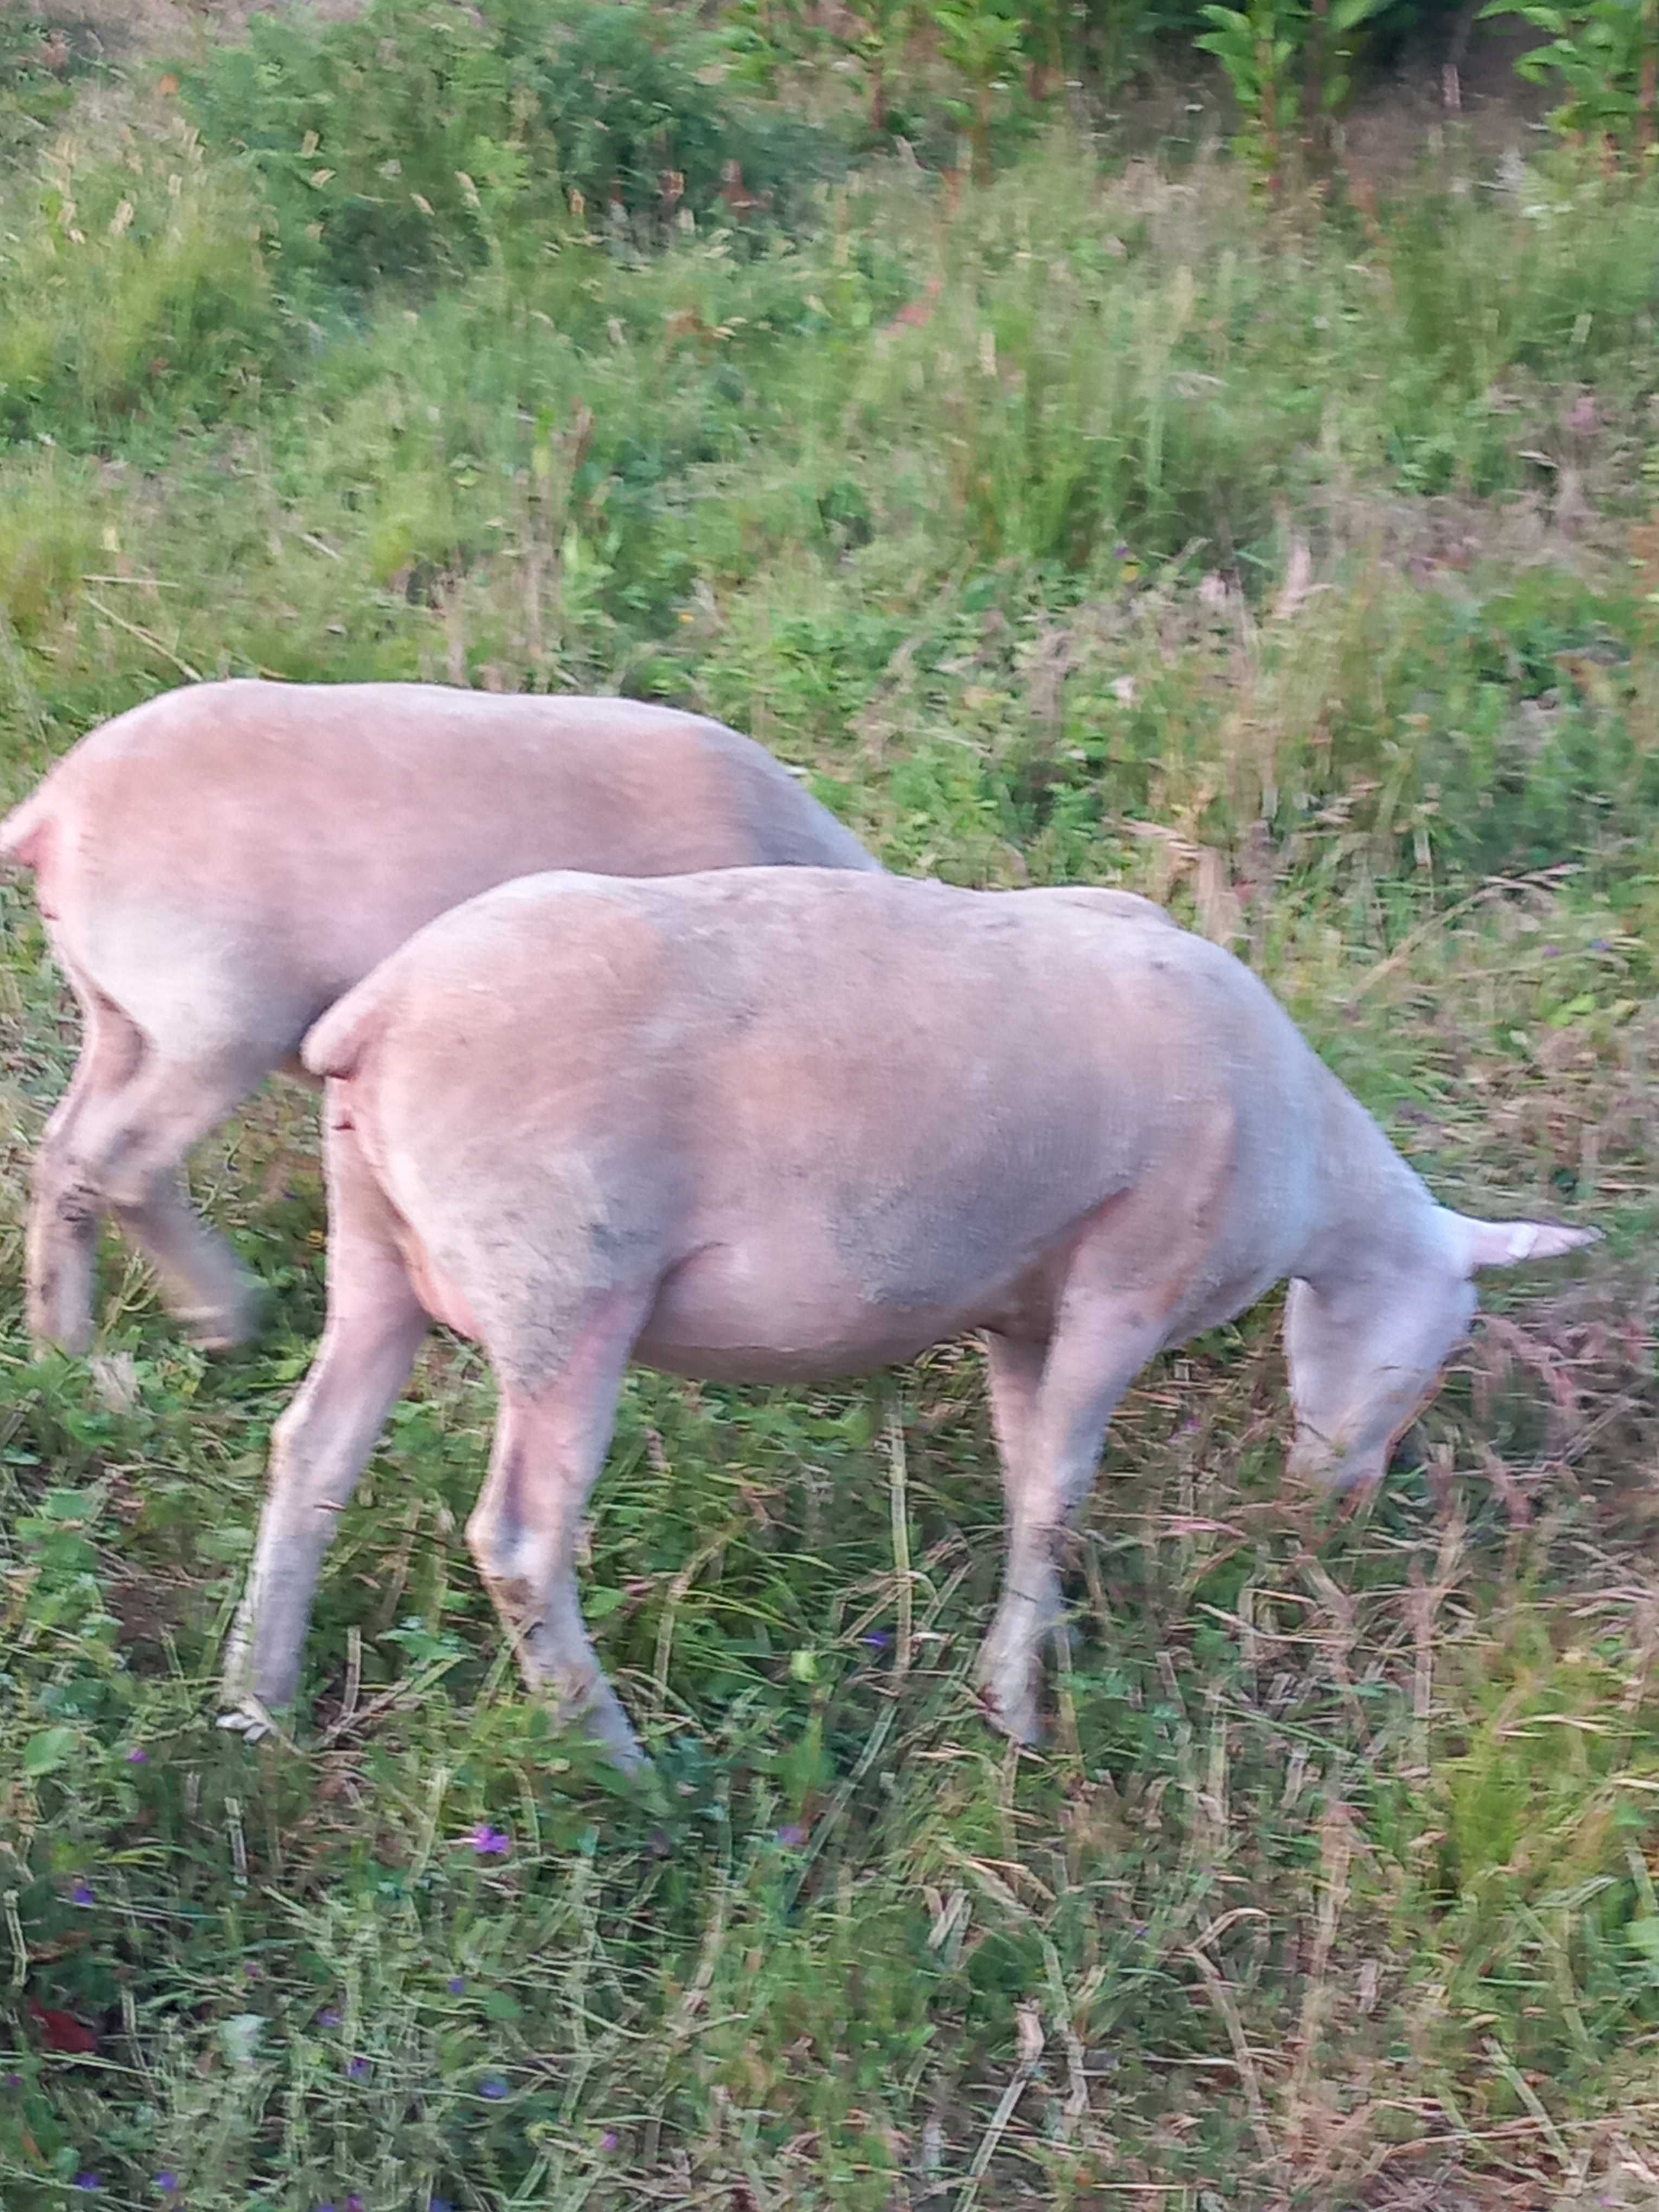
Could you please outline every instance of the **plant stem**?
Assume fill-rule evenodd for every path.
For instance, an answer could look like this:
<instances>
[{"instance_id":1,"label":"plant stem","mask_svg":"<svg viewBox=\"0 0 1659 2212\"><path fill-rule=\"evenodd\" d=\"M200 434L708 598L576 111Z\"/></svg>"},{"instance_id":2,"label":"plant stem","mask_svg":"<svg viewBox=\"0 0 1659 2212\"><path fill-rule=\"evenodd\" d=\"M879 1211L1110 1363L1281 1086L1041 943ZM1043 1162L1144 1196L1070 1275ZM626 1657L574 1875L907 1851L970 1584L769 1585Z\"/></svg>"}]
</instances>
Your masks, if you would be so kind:
<instances>
[{"instance_id":1,"label":"plant stem","mask_svg":"<svg viewBox=\"0 0 1659 2212\"><path fill-rule=\"evenodd\" d=\"M1329 151L1331 136L1325 98L1329 0L1311 0L1311 21L1308 40L1304 97L1305 143L1315 160L1322 166Z\"/></svg>"}]
</instances>

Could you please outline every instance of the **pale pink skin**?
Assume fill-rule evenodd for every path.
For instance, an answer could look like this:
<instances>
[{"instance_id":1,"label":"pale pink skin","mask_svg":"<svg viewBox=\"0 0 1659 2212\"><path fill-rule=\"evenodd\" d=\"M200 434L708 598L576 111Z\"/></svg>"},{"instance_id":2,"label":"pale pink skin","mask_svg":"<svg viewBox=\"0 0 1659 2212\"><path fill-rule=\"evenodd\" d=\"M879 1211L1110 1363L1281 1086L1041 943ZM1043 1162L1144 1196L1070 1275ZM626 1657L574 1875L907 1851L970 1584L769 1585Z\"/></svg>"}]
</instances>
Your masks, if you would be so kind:
<instances>
[{"instance_id":1,"label":"pale pink skin","mask_svg":"<svg viewBox=\"0 0 1659 2212\"><path fill-rule=\"evenodd\" d=\"M1112 1408L1136 1371L1158 1351L1237 1314L1288 1275L1287 1344L1300 1472L1340 1485L1372 1480L1469 1324L1475 1267L1566 1251L1595 1233L1536 1224L1485 1224L1442 1208L1244 967L1139 899L1104 890L977 893L886 876L765 869L647 883L551 874L500 887L423 929L330 1012L306 1039L307 1064L329 1079L324 1115L331 1224L328 1322L315 1364L276 1428L256 1558L229 1663L230 1726L260 1728L295 1694L308 1610L328 1539L433 1320L483 1343L501 1384L495 1451L466 1535L525 1672L624 1760L636 1755L631 1729L584 1633L574 1573L581 1512L608 1446L620 1377L631 1360L696 1378L811 1382L874 1369L970 1330L983 1333L1011 1529L1006 1588L980 1663L991 1713L1017 1739L1036 1734L1041 1645L1061 1619L1056 1541L1091 1484Z\"/></svg>"},{"instance_id":2,"label":"pale pink skin","mask_svg":"<svg viewBox=\"0 0 1659 2212\"><path fill-rule=\"evenodd\" d=\"M204 1345L223 1346L248 1334L257 1309L251 1279L181 1195L178 1174L189 1150L276 1069L301 1073L297 1050L310 1024L411 933L445 909L511 878L559 866L641 877L762 863L874 869L859 842L761 748L720 725L674 710L612 698L508 696L413 684L307 686L252 680L196 685L164 695L92 732L54 767L33 797L0 825L0 857L31 866L49 938L85 1018L82 1056L40 1148L27 1237L28 1318L35 1339L80 1352L91 1340L97 1226L108 1213L153 1261L176 1314Z\"/></svg>"}]
</instances>

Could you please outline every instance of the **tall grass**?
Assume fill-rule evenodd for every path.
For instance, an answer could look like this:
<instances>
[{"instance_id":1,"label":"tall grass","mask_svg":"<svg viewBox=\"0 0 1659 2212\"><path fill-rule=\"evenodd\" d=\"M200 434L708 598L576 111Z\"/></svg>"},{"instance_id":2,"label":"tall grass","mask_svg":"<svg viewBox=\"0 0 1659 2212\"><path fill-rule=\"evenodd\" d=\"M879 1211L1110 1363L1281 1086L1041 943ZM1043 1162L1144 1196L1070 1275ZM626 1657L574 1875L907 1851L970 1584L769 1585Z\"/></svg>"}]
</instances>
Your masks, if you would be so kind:
<instances>
[{"instance_id":1,"label":"tall grass","mask_svg":"<svg viewBox=\"0 0 1659 2212\"><path fill-rule=\"evenodd\" d=\"M264 258L259 204L221 164L207 165L199 139L182 125L158 141L137 142L120 162L77 135L58 141L34 174L11 186L0 242L0 279L9 309L0 326L0 433L16 441L43 439L91 449L130 442L161 421L167 433L221 419L254 391L283 344Z\"/></svg>"},{"instance_id":2,"label":"tall grass","mask_svg":"<svg viewBox=\"0 0 1659 2212\"><path fill-rule=\"evenodd\" d=\"M1650 818L1655 794L1639 649L1650 628L1645 599L1574 574L1581 512L1642 514L1654 211L1646 198L1540 177L1537 201L1415 203L1358 251L1341 229L1256 227L1229 174L1104 179L1066 143L945 220L925 179L873 175L824 198L817 228L748 252L718 223L643 262L573 238L544 269L480 271L417 307L388 298L309 362L306 328L279 321L241 201L189 144L100 172L64 154L46 204L21 207L15 264L35 302L7 327L7 404L18 436L138 458L228 413L242 425L238 493L219 523L203 515L222 455L174 452L166 483L143 485L143 532L208 532L246 589L251 628L228 623L222 593L180 607L174 665L327 671L364 647L376 668L454 667L501 682L603 682L684 692L824 756L901 688L912 728L968 732L994 702L975 802L1029 834L1059 808L1093 838L1101 822L1054 753L1105 769L1122 812L1182 809L1206 779L1206 836L1292 835L1338 799L1383 852L1428 848L1442 867L1523 866L1608 845ZM1169 618L1194 631L1195 775L1114 683L1158 694L1146 644ZM1319 592L1282 634L1259 623L1299 538L1318 568ZM1066 665L1032 727L1024 673L1035 624ZM1218 781L1208 771L1218 726L1252 731ZM1412 564L1468 583L1425 596ZM974 682L944 669L973 643Z\"/></svg>"}]
</instances>

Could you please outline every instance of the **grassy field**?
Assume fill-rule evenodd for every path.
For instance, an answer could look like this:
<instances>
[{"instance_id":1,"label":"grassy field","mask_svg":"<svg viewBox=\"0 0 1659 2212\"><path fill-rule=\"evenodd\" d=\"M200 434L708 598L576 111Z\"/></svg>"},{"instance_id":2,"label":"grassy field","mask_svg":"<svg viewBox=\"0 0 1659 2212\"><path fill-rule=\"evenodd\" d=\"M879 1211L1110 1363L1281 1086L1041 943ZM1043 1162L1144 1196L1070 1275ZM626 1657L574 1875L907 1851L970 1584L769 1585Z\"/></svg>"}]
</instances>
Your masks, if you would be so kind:
<instances>
[{"instance_id":1,"label":"grassy field","mask_svg":"<svg viewBox=\"0 0 1659 2212\"><path fill-rule=\"evenodd\" d=\"M1592 1256L1510 1283L1374 1501L1343 1514L1291 1492L1275 1308L1162 1361L1126 1401L1074 1548L1072 1656L1042 1753L1012 1753L980 1723L967 1676L999 1571L1000 1504L972 1350L838 1393L730 1391L630 1379L584 1579L597 1642L657 1759L650 1784L621 1784L520 1694L459 1534L483 1469L491 1394L477 1355L436 1339L342 1528L324 1580L298 1753L216 1733L217 1656L251 1544L270 1425L307 1366L322 1309L323 1219L309 1102L273 1093L202 1158L198 1188L271 1287L273 1326L257 1352L210 1363L184 1346L113 1245L97 1356L32 1361L21 1327L19 1224L29 1150L74 1056L76 1024L21 882L0 887L0 2205L388 2212L585 2206L1488 2212L1659 2203L1659 1395L1653 1372L1659 736L1659 191L1542 166L1466 173L1457 146L1375 213L1299 195L1266 212L1223 160L1135 161L1033 125L985 187L823 134L789 152L773 112L714 112L705 185L608 219L537 154L423 94L411 46L357 80L247 76L0 76L0 797L103 717L185 678L240 672L632 691L712 709L775 747L894 866L989 885L1082 878L1149 890L1255 965L1443 1198L1492 1210L1565 1210L1609 1233ZM720 198L720 154L735 131L776 182L760 207Z\"/></svg>"}]
</instances>

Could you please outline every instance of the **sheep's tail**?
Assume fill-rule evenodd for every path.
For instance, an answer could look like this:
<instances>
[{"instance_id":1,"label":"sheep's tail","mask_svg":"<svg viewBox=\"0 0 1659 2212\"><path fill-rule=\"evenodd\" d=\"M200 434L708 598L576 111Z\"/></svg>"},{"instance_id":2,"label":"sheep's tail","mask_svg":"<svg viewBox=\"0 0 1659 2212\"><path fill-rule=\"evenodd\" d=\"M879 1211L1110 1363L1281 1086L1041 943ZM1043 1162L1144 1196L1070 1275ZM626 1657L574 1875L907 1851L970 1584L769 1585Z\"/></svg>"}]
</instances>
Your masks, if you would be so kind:
<instances>
[{"instance_id":1,"label":"sheep's tail","mask_svg":"<svg viewBox=\"0 0 1659 2212\"><path fill-rule=\"evenodd\" d=\"M45 854L47 836L52 826L52 816L49 795L44 787L0 821L0 860L39 872Z\"/></svg>"},{"instance_id":2,"label":"sheep's tail","mask_svg":"<svg viewBox=\"0 0 1659 2212\"><path fill-rule=\"evenodd\" d=\"M347 1079L356 1073L370 1041L380 1027L385 985L377 972L362 980L325 1012L309 1029L301 1044L301 1057L306 1068L319 1078Z\"/></svg>"}]
</instances>

